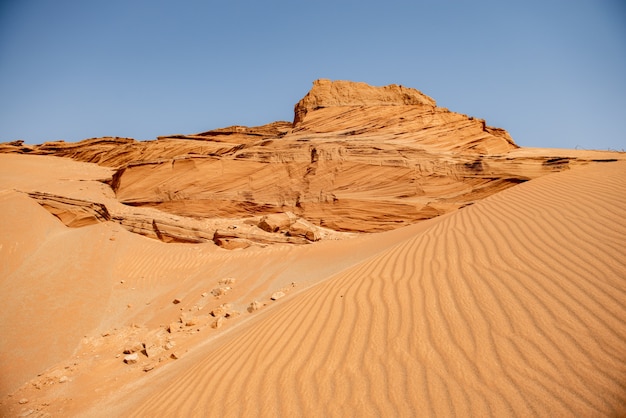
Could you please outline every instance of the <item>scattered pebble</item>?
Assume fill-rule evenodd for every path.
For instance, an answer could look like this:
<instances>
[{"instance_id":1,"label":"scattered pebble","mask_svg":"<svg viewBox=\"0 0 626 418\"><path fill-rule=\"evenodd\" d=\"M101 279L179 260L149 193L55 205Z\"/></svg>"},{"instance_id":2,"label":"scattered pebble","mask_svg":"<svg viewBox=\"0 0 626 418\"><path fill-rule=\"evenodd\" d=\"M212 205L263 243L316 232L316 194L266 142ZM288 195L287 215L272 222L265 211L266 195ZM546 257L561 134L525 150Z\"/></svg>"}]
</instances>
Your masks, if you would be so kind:
<instances>
[{"instance_id":1,"label":"scattered pebble","mask_svg":"<svg viewBox=\"0 0 626 418\"><path fill-rule=\"evenodd\" d=\"M198 318L192 315L187 314L183 313L180 318L181 322L182 323L186 326L193 326L197 324L198 322Z\"/></svg>"},{"instance_id":2,"label":"scattered pebble","mask_svg":"<svg viewBox=\"0 0 626 418\"><path fill-rule=\"evenodd\" d=\"M130 354L138 352L144 350L144 344L140 342L136 341L137 342L132 342L128 344L125 348L123 352L125 354Z\"/></svg>"},{"instance_id":3,"label":"scattered pebble","mask_svg":"<svg viewBox=\"0 0 626 418\"><path fill-rule=\"evenodd\" d=\"M221 327L223 323L224 319L224 317L223 316L219 316L212 324L212 328L217 329Z\"/></svg>"},{"instance_id":4,"label":"scattered pebble","mask_svg":"<svg viewBox=\"0 0 626 418\"><path fill-rule=\"evenodd\" d=\"M156 358L163 350L162 346L151 344L153 345L147 345L144 351L145 355L150 358Z\"/></svg>"},{"instance_id":5,"label":"scattered pebble","mask_svg":"<svg viewBox=\"0 0 626 418\"><path fill-rule=\"evenodd\" d=\"M235 310L231 310L233 311L226 312L224 315L225 318L232 318L236 317L240 315L240 312Z\"/></svg>"},{"instance_id":6,"label":"scattered pebble","mask_svg":"<svg viewBox=\"0 0 626 418\"><path fill-rule=\"evenodd\" d=\"M222 316L231 309L231 305L227 303L221 305L214 309L210 312L210 315L214 317L218 317Z\"/></svg>"},{"instance_id":7,"label":"scattered pebble","mask_svg":"<svg viewBox=\"0 0 626 418\"><path fill-rule=\"evenodd\" d=\"M172 322L174 323L170 323L168 327L168 331L171 333L175 333L176 332L181 331L184 325L180 322Z\"/></svg>"},{"instance_id":8,"label":"scattered pebble","mask_svg":"<svg viewBox=\"0 0 626 418\"><path fill-rule=\"evenodd\" d=\"M232 289L228 286L224 286L226 287L221 287L213 289L211 292L212 295L216 297L219 297L227 294L228 291Z\"/></svg>"},{"instance_id":9,"label":"scattered pebble","mask_svg":"<svg viewBox=\"0 0 626 418\"><path fill-rule=\"evenodd\" d=\"M261 304L257 301L252 301L254 302L251 302L247 309L247 311L251 313L261 308Z\"/></svg>"},{"instance_id":10,"label":"scattered pebble","mask_svg":"<svg viewBox=\"0 0 626 418\"><path fill-rule=\"evenodd\" d=\"M220 285L227 285L234 284L236 280L237 279L231 278L226 278L221 280L217 283Z\"/></svg>"},{"instance_id":11,"label":"scattered pebble","mask_svg":"<svg viewBox=\"0 0 626 418\"><path fill-rule=\"evenodd\" d=\"M133 354L126 355L124 358L124 363L129 364L133 364L137 363L138 359L138 354L136 353L131 353Z\"/></svg>"},{"instance_id":12,"label":"scattered pebble","mask_svg":"<svg viewBox=\"0 0 626 418\"><path fill-rule=\"evenodd\" d=\"M285 293L281 291L280 291L273 293L271 296L271 300L275 300L274 301L281 298L285 296Z\"/></svg>"}]
</instances>

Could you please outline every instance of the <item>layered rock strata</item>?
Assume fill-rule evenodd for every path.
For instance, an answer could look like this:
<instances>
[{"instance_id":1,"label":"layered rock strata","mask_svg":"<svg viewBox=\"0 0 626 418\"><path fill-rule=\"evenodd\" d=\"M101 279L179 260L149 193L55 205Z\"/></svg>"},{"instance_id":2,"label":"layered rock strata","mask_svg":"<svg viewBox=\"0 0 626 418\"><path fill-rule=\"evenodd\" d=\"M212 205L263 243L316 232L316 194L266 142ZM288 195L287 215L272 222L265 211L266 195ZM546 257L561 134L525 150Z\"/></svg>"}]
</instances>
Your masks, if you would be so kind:
<instances>
[{"instance_id":1,"label":"layered rock strata","mask_svg":"<svg viewBox=\"0 0 626 418\"><path fill-rule=\"evenodd\" d=\"M331 236L331 232L372 232L388 230L443 214L530 179L594 161L580 157L573 151L544 150L540 152L519 148L505 130L488 126L485 121L438 107L433 99L416 90L396 85L377 87L346 81L317 80L306 96L295 106L293 123L278 122L258 127L236 126L189 135L173 135L141 142L126 138L96 138L75 143L53 142L31 147L18 141L1 145L0 151L62 156L115 168L117 172L109 182L118 201L127 206L157 209L163 219L122 216L112 218L135 232L167 241L190 242L211 241L232 248L267 242L304 243ZM289 227L268 232L261 229L260 218L288 212L297 220L301 231L295 234ZM228 219L235 229L222 226L198 227L199 222ZM98 219L87 203L79 203L86 219ZM180 226L163 221L165 214L178 217ZM597 160L608 159L603 153Z\"/></svg>"}]
</instances>

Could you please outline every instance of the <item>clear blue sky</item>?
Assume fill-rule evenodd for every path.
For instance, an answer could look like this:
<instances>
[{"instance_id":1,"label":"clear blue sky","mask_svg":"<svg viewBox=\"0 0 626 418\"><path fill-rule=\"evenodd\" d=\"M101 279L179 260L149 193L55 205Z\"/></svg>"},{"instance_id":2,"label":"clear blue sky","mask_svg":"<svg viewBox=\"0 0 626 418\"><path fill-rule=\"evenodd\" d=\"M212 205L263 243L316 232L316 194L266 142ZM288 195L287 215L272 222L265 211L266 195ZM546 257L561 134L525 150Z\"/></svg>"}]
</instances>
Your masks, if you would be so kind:
<instances>
[{"instance_id":1,"label":"clear blue sky","mask_svg":"<svg viewBox=\"0 0 626 418\"><path fill-rule=\"evenodd\" d=\"M399 84L421 90L451 110L486 119L488 124L507 129L521 146L608 149L626 149L626 0L424 1L368 1L154 0L0 0L0 142L21 139L31 144L60 139L71 141L100 136L127 136L142 140L173 133L192 133L235 124L256 125L293 118L293 105L310 89L313 79L322 78L363 81L373 85Z\"/></svg>"}]
</instances>

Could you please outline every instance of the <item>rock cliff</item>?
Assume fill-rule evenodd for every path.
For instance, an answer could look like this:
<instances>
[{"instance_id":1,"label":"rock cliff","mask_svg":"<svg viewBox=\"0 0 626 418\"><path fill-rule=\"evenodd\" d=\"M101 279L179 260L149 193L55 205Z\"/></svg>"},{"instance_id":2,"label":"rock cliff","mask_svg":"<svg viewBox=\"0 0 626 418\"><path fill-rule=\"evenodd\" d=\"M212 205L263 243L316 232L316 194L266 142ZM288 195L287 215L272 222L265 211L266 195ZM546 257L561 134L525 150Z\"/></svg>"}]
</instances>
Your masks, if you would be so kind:
<instances>
[{"instance_id":1,"label":"rock cliff","mask_svg":"<svg viewBox=\"0 0 626 418\"><path fill-rule=\"evenodd\" d=\"M189 242L213 241L230 249L260 243L307 243L318 239L337 238L343 233L384 231L413 223L455 210L504 189L533 178L611 157L603 153L592 159L573 150L539 150L519 148L505 130L488 126L485 121L437 107L435 101L417 90L395 85L380 87L346 81L317 80L308 94L295 105L294 123L276 122L258 127L235 126L198 133L164 136L152 141L139 142L128 138L95 138L76 143L52 142L32 147L19 142L1 144L0 151L61 156L114 168L115 173L108 183L115 193L116 199L133 212L109 208L109 220L118 222L133 231L166 241ZM295 234L288 227L269 232L259 227L267 215L288 213L302 230ZM58 214L67 212L73 201L56 197L32 195ZM87 202L78 202L75 216L64 215L66 220L98 220L94 207Z\"/></svg>"}]
</instances>

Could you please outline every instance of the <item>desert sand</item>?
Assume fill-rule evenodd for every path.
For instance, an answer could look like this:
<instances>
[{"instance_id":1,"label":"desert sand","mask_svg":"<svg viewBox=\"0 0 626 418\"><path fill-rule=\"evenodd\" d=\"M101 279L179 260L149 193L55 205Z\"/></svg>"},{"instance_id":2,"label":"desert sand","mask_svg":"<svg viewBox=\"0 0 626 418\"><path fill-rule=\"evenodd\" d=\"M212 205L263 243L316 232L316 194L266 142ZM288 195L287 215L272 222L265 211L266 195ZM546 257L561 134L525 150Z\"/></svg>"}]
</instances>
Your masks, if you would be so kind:
<instances>
[{"instance_id":1,"label":"desert sand","mask_svg":"<svg viewBox=\"0 0 626 418\"><path fill-rule=\"evenodd\" d=\"M437 107L435 100L416 90L394 85L380 88L354 82L319 80L295 108L294 122L276 122L260 127L231 127L194 134L167 135L150 142L123 138L94 138L77 143L51 142L33 146L17 142L0 144L0 288L4 297L0 319L0 416L121 416L626 416L626 157L625 153L519 147L504 129L489 127L485 121Z\"/></svg>"}]
</instances>

